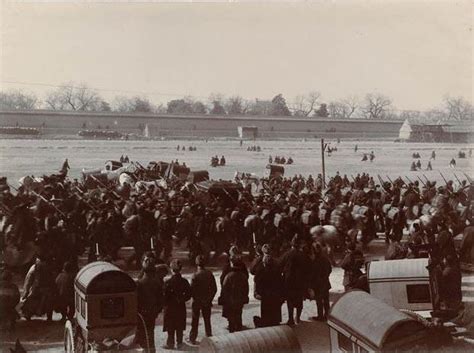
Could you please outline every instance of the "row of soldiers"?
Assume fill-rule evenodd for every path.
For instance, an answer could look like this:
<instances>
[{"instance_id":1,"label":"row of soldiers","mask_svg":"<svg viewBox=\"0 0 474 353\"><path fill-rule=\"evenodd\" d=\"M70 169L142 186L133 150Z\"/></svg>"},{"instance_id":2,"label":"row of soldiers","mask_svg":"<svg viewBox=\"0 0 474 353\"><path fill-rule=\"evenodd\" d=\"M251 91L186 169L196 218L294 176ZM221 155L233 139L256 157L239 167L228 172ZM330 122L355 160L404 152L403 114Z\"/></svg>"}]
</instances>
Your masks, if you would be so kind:
<instances>
[{"instance_id":1,"label":"row of soldiers","mask_svg":"<svg viewBox=\"0 0 474 353\"><path fill-rule=\"evenodd\" d=\"M235 201L224 193L217 196L197 191L178 179L168 181L167 188L153 185L144 193L124 193L121 187L104 187L87 190L76 180L51 181L36 191L21 186L15 195L4 189L1 200L3 247L14 246L23 251L31 240L37 244L39 258L48 263L48 273L59 273L68 267L77 270L77 257L87 249L90 262L100 257L113 262L118 258L118 250L123 245L133 245L135 256L129 259L129 266L140 265L142 256L150 250L158 262L169 263L173 255L173 243L187 243L193 261L198 258L208 261L212 251L216 255L227 251L232 244L258 258L258 249L267 244L274 259L284 258L291 250L306 251L311 255L314 239L325 250L331 245L329 241L315 237L311 232L314 226L335 225L339 241L334 248L347 249L355 260L342 261L340 265L348 268L347 284L353 285L359 277L355 275L360 271L357 241L369 242L381 229L393 243L399 242L415 205L432 203L436 198L439 219L435 231L447 231L449 239L471 223L470 206L473 188L464 181L458 186L448 180L445 186L437 187L434 182L405 182L400 178L394 181L383 181L380 176L377 184L373 176L363 173L350 178L337 174L329 181L327 189L320 175L316 178L299 176L260 181L266 186L260 194L253 194L245 187ZM389 205L399 215L391 218L384 210L384 205ZM361 218L351 215L356 206L365 208ZM298 312L300 301L289 304L289 310ZM233 315L232 328L240 328L238 317ZM463 214L459 215L456 208L459 204L465 207ZM279 260L279 264L287 263Z\"/></svg>"}]
</instances>

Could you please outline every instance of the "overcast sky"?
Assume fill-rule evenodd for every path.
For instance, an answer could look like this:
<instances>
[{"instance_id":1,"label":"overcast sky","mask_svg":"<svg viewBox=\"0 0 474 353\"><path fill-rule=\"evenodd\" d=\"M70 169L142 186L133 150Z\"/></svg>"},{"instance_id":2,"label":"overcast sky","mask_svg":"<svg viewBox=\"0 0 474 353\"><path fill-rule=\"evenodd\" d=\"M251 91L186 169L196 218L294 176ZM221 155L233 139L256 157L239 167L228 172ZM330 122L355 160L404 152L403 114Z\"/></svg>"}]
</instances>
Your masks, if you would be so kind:
<instances>
[{"instance_id":1,"label":"overcast sky","mask_svg":"<svg viewBox=\"0 0 474 353\"><path fill-rule=\"evenodd\" d=\"M100 93L107 98L133 93L105 91L112 90L148 92L147 97L154 102L164 102L182 95L205 97L214 92L230 95L238 94L246 98L270 98L281 92L289 102L298 94L319 91L326 102L351 95L362 97L369 92L380 92L392 98L395 105L402 109L427 109L440 105L443 95L462 96L472 101L473 66L472 47L472 27L473 11L471 2L387 2L338 1L313 4L164 4L41 4L1 2L1 84L3 89L22 88L42 95L51 87L30 85L34 83L57 85L70 81L87 83L91 87L105 89ZM29 85L12 84L6 81L28 83Z\"/></svg>"}]
</instances>

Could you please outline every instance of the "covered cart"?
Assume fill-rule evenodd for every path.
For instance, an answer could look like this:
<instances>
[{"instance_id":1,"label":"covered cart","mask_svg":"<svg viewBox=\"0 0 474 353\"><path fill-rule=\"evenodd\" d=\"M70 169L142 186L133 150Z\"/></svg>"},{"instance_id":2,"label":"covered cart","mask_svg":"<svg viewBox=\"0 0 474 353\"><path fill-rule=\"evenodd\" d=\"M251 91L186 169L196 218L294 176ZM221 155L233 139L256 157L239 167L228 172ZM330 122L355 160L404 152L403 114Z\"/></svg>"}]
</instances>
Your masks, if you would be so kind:
<instances>
[{"instance_id":1,"label":"covered cart","mask_svg":"<svg viewBox=\"0 0 474 353\"><path fill-rule=\"evenodd\" d=\"M266 167L266 169L265 176L271 179L284 176L284 171L285 171L284 167L277 165L272 164L268 164Z\"/></svg>"},{"instance_id":2,"label":"covered cart","mask_svg":"<svg viewBox=\"0 0 474 353\"><path fill-rule=\"evenodd\" d=\"M99 351L118 350L124 346L119 343L134 333L137 325L137 304L136 285L133 279L126 273L110 263L98 261L89 264L80 270L75 279L75 321L67 321L65 325L64 346L66 352L86 352L92 349Z\"/></svg>"},{"instance_id":3,"label":"covered cart","mask_svg":"<svg viewBox=\"0 0 474 353\"><path fill-rule=\"evenodd\" d=\"M331 352L352 352L356 353L369 352L388 352L403 351L417 344L426 342L429 338L428 329L418 320L388 305L382 301L363 291L351 291L346 293L333 304L328 319L328 324L330 331Z\"/></svg>"},{"instance_id":4,"label":"covered cart","mask_svg":"<svg viewBox=\"0 0 474 353\"><path fill-rule=\"evenodd\" d=\"M368 264L368 281L370 292L373 296L398 309L406 309L414 311L429 311L433 310L432 297L432 292L435 293L436 289L430 279L430 275L428 269L428 258L420 258L418 259L408 259L381 261L373 261Z\"/></svg>"}]
</instances>

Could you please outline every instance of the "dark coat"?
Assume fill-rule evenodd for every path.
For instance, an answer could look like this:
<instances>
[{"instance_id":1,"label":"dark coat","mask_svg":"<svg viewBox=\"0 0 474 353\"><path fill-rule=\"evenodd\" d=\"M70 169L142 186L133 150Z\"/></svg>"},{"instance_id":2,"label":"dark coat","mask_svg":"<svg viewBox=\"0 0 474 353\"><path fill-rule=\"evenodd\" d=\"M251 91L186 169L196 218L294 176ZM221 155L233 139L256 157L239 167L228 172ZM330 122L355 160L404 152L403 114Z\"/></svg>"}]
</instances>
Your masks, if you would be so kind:
<instances>
[{"instance_id":1,"label":"dark coat","mask_svg":"<svg viewBox=\"0 0 474 353\"><path fill-rule=\"evenodd\" d=\"M70 273L63 271L56 277L56 283L57 293L55 307L59 310L64 310L68 306L74 306L74 283L75 275L72 273Z\"/></svg>"},{"instance_id":2,"label":"dark coat","mask_svg":"<svg viewBox=\"0 0 474 353\"><path fill-rule=\"evenodd\" d=\"M310 260L302 251L292 248L282 257L281 262L283 278L283 284L284 286L286 299L295 300L299 301L303 299L304 295L309 287L309 279L311 272Z\"/></svg>"},{"instance_id":3,"label":"dark coat","mask_svg":"<svg viewBox=\"0 0 474 353\"><path fill-rule=\"evenodd\" d=\"M194 274L191 281L191 290L192 294L193 302L204 306L211 305L217 290L216 282L214 276L210 270L204 269L198 269Z\"/></svg>"},{"instance_id":4,"label":"dark coat","mask_svg":"<svg viewBox=\"0 0 474 353\"><path fill-rule=\"evenodd\" d=\"M161 311L163 307L163 283L160 278L153 274L146 274L137 281L137 290L138 312L143 315L156 318Z\"/></svg>"},{"instance_id":5,"label":"dark coat","mask_svg":"<svg viewBox=\"0 0 474 353\"><path fill-rule=\"evenodd\" d=\"M223 306L223 316L227 317L228 310L231 308L236 308L241 307L249 302L249 298L248 296L249 292L248 277L244 271L240 268L236 268L232 267L224 279L221 291L221 295L219 299L219 303Z\"/></svg>"},{"instance_id":6,"label":"dark coat","mask_svg":"<svg viewBox=\"0 0 474 353\"><path fill-rule=\"evenodd\" d=\"M186 307L185 303L191 298L191 288L189 283L186 279L182 278L180 274L173 274L173 276L164 283L164 305L163 328L163 332L176 330L181 331L185 330L186 324Z\"/></svg>"},{"instance_id":7,"label":"dark coat","mask_svg":"<svg viewBox=\"0 0 474 353\"><path fill-rule=\"evenodd\" d=\"M320 296L328 292L331 287L329 277L332 270L331 264L327 257L323 255L317 255L312 262L312 272L310 282L310 286L314 291L316 297Z\"/></svg>"},{"instance_id":8,"label":"dark coat","mask_svg":"<svg viewBox=\"0 0 474 353\"><path fill-rule=\"evenodd\" d=\"M261 300L261 325L264 326L278 325L282 320L281 313L281 306L284 300L283 279L281 272L277 265L272 264L267 266L259 266L256 271L254 279L255 285L255 296Z\"/></svg>"}]
</instances>

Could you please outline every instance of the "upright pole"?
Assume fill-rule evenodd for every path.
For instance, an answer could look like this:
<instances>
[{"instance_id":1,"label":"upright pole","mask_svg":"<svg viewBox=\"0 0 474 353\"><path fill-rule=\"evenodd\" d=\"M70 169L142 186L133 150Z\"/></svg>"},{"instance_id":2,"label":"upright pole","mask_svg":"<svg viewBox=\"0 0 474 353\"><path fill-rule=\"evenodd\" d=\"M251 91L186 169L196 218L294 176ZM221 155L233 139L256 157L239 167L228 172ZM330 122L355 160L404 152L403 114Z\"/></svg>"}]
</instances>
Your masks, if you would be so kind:
<instances>
[{"instance_id":1,"label":"upright pole","mask_svg":"<svg viewBox=\"0 0 474 353\"><path fill-rule=\"evenodd\" d=\"M324 190L325 188L325 158L324 154L325 150L324 138L321 138L321 147L322 165L322 184Z\"/></svg>"}]
</instances>

